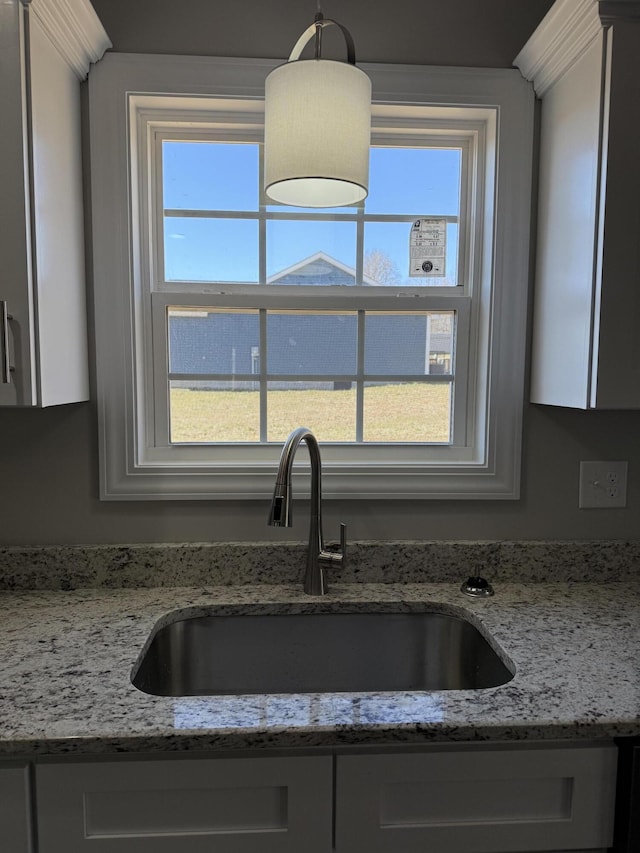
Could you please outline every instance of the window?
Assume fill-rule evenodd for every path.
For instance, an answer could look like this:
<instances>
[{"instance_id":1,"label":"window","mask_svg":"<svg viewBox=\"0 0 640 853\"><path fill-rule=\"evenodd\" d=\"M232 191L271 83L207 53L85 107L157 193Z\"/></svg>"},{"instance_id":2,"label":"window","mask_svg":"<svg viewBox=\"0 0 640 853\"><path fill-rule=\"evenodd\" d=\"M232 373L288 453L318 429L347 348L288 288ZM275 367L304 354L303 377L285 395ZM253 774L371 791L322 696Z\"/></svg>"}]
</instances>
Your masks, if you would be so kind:
<instances>
[{"instance_id":1,"label":"window","mask_svg":"<svg viewBox=\"0 0 640 853\"><path fill-rule=\"evenodd\" d=\"M361 206L334 211L301 210L271 203L261 193L262 147L232 121L223 130L155 122L152 134L153 159L143 153L142 168L151 164L152 234L163 235L149 246L159 272L145 294L159 316L154 327L159 333L150 342L160 380L157 384L153 421L156 445L283 441L295 426L306 423L322 442L464 443L464 419L454 413L466 411L469 288L458 283L458 269L464 266L467 242L458 236L471 230L460 220L473 188L466 176L482 127L452 139L433 133L434 122L427 122L411 139L378 128L375 135L382 145L372 147L370 195ZM413 311L398 308L398 287L410 294L429 285L427 305ZM248 292L260 308L230 307L234 294L244 301ZM225 104L211 100L207 119L215 119ZM225 307L219 307L217 289L224 283L229 298ZM359 310L340 309L344 297L361 305ZM428 310L434 299L451 310ZM203 284L211 291L200 300Z\"/></svg>"},{"instance_id":2,"label":"window","mask_svg":"<svg viewBox=\"0 0 640 853\"><path fill-rule=\"evenodd\" d=\"M370 192L361 206L313 211L274 204L262 192L262 86L271 64L256 61L131 57L113 54L93 69L90 78L94 267L102 497L107 498L260 498L269 496L282 442L295 426L310 426L322 443L324 496L348 498L467 497L516 497L518 489L528 251L532 95L516 72L485 72L385 66L366 68L374 82Z\"/></svg>"}]
</instances>

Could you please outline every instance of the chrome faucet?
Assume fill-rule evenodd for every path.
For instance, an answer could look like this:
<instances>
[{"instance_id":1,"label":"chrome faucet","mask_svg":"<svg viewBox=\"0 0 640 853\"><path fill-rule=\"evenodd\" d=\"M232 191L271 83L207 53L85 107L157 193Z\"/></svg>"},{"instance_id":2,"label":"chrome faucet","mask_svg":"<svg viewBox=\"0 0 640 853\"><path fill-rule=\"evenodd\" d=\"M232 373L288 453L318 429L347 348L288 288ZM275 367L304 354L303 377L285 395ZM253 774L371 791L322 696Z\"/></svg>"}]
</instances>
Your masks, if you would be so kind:
<instances>
[{"instance_id":1,"label":"chrome faucet","mask_svg":"<svg viewBox=\"0 0 640 853\"><path fill-rule=\"evenodd\" d=\"M281 455L268 522L272 526L292 527L291 498L291 478L293 461L300 443L304 441L308 448L311 464L311 495L309 539L304 586L304 592L311 595L324 595L327 591L325 581L324 564L335 564L344 565L346 558L346 524L340 524L340 544L325 546L323 538L321 504L322 500L321 483L321 460L318 442L312 432L307 427L299 427L290 434L284 445Z\"/></svg>"}]
</instances>

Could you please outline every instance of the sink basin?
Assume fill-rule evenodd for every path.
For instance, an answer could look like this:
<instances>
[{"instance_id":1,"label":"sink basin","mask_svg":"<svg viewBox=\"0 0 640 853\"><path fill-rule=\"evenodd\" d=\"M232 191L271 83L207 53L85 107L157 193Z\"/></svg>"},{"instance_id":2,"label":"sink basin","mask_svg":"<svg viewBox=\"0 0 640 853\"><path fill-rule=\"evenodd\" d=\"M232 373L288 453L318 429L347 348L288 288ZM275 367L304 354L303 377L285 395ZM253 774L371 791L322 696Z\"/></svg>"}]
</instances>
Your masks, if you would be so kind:
<instances>
[{"instance_id":1,"label":"sink basin","mask_svg":"<svg viewBox=\"0 0 640 853\"><path fill-rule=\"evenodd\" d=\"M499 686L511 680L514 674L474 624L459 616L429 611L393 613L347 612L268 615L263 614L211 615L184 618L184 614L155 631L132 675L132 684L145 693L166 696L190 696L197 695L403 691L477 689Z\"/></svg>"}]
</instances>

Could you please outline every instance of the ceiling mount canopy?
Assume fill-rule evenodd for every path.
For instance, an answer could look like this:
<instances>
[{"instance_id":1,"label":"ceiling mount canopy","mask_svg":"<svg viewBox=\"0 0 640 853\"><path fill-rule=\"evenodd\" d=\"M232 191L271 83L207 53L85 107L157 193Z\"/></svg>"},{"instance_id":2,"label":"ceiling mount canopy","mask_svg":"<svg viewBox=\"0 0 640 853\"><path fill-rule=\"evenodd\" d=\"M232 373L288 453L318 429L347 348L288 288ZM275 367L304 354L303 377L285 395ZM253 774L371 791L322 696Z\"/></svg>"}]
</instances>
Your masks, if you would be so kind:
<instances>
[{"instance_id":1,"label":"ceiling mount canopy","mask_svg":"<svg viewBox=\"0 0 640 853\"><path fill-rule=\"evenodd\" d=\"M356 204L366 198L368 187L371 105L371 81L365 73L356 67L354 43L348 29L318 12L313 23L298 39L287 62L270 73L265 84L265 193L274 201L288 205L308 207L336 207ZM344 35L347 51L347 63L321 59L322 31L328 25L336 25ZM315 57L309 60L299 60L304 47L315 35Z\"/></svg>"}]
</instances>

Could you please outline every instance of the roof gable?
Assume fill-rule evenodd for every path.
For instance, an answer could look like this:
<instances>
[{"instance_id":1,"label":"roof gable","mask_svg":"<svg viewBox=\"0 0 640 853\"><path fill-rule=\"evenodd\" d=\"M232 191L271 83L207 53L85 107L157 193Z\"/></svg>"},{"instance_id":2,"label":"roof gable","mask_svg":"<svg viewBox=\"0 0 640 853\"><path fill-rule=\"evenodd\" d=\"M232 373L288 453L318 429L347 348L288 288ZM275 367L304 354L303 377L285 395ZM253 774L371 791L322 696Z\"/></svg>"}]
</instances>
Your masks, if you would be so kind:
<instances>
[{"instance_id":1,"label":"roof gable","mask_svg":"<svg viewBox=\"0 0 640 853\"><path fill-rule=\"evenodd\" d=\"M289 284L323 286L332 285L355 285L355 270L324 252L320 251L267 278L267 284ZM363 274L363 284L373 286L377 285L376 281Z\"/></svg>"}]
</instances>

